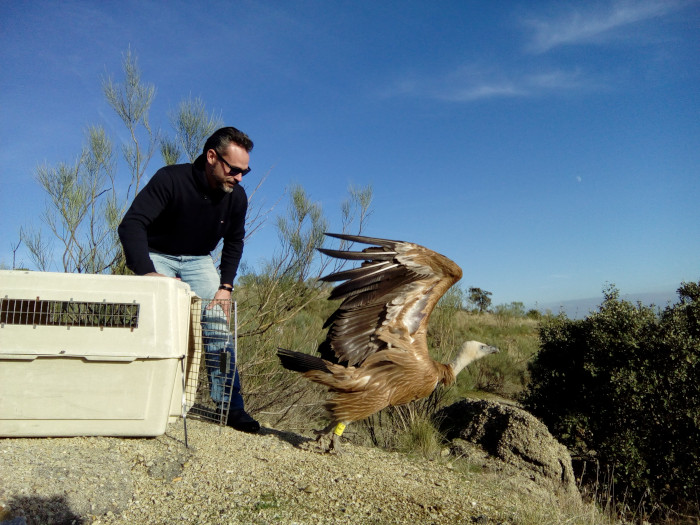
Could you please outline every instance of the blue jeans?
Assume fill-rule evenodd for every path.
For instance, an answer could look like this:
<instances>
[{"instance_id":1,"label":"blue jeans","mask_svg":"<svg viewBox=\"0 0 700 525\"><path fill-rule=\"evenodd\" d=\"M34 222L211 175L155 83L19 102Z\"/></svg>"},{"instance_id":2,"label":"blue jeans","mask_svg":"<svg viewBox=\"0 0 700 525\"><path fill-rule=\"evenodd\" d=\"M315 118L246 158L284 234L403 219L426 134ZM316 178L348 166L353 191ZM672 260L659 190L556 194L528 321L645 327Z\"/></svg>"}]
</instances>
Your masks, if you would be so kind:
<instances>
[{"instance_id":1,"label":"blue jeans","mask_svg":"<svg viewBox=\"0 0 700 525\"><path fill-rule=\"evenodd\" d=\"M204 301L202 307L202 328L207 368L209 377L211 399L222 409L228 402L230 410L242 410L244 406L240 390L240 380L236 366L232 340L228 320L220 306L216 305L207 310L208 301ZM177 277L189 285L192 291L199 297L205 300L211 300L217 291L220 283L220 278L211 256L175 256L151 251L150 256L157 272L170 277ZM228 352L231 364L230 372L221 373L219 362L222 352ZM230 390L230 397L226 394Z\"/></svg>"}]
</instances>

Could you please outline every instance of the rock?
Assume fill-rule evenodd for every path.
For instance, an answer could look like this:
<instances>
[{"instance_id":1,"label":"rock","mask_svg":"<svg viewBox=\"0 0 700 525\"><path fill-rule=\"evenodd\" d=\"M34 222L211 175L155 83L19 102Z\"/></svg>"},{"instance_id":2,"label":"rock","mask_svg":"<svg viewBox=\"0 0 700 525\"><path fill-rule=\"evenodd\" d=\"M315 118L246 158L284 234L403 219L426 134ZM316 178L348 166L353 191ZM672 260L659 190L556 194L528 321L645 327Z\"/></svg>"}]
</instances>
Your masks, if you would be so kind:
<instances>
[{"instance_id":1,"label":"rock","mask_svg":"<svg viewBox=\"0 0 700 525\"><path fill-rule=\"evenodd\" d=\"M489 454L512 466L531 474L538 483L548 483L556 490L560 490L580 498L575 482L570 455L567 449L554 438L543 423L527 412L516 407L491 401L465 399L442 409L437 415L440 429L449 440L461 439L479 446Z\"/></svg>"}]
</instances>

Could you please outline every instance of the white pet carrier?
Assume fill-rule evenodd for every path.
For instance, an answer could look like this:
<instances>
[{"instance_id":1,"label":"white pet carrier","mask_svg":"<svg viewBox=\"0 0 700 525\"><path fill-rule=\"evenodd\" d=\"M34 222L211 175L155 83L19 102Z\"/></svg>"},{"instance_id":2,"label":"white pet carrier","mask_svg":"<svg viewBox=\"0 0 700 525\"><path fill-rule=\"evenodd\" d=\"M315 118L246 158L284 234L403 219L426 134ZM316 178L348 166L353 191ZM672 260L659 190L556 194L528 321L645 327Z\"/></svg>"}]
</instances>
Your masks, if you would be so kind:
<instances>
[{"instance_id":1,"label":"white pet carrier","mask_svg":"<svg viewBox=\"0 0 700 525\"><path fill-rule=\"evenodd\" d=\"M80 435L155 436L163 433L169 421L174 421L183 411L183 371L196 391L201 344L190 329L199 323L200 303L186 284L171 278L73 274L21 271L0 271L0 436L75 436ZM192 406L194 393L190 391L188 406Z\"/></svg>"}]
</instances>

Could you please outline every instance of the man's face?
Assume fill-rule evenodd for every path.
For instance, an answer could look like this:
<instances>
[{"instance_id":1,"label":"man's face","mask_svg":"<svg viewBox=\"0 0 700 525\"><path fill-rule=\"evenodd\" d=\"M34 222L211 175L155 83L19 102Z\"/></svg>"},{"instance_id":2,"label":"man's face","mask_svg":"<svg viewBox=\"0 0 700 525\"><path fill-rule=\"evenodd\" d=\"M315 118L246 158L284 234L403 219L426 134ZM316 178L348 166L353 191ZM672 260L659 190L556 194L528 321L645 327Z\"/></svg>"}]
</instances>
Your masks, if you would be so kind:
<instances>
[{"instance_id":1,"label":"man's face","mask_svg":"<svg viewBox=\"0 0 700 525\"><path fill-rule=\"evenodd\" d=\"M210 187L220 189L228 194L233 191L234 186L241 182L243 173L231 174L231 167L246 170L249 166L249 154L244 148L232 142L220 155L213 149L208 150L206 156L207 165L206 168L206 174Z\"/></svg>"}]
</instances>

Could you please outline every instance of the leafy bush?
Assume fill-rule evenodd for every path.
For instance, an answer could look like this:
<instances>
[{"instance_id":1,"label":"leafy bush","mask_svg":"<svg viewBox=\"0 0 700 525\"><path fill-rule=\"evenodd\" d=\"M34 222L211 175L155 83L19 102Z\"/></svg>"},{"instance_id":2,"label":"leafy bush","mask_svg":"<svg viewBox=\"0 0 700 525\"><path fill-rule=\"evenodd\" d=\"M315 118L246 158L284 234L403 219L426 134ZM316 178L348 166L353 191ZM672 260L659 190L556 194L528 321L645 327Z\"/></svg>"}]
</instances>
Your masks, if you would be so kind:
<instances>
[{"instance_id":1,"label":"leafy bush","mask_svg":"<svg viewBox=\"0 0 700 525\"><path fill-rule=\"evenodd\" d=\"M659 313L653 308L620 300L618 291L612 286L605 291L605 299L599 310L583 320L570 320L561 315L544 319L540 327L541 350L530 365L531 382L523 400L526 407L545 422L553 433L581 459L594 460L608 468L610 485L624 489L628 496L654 507L670 508L697 505L700 491L700 390L697 383L700 376L700 283L683 283L678 291L680 302Z\"/></svg>"}]
</instances>

